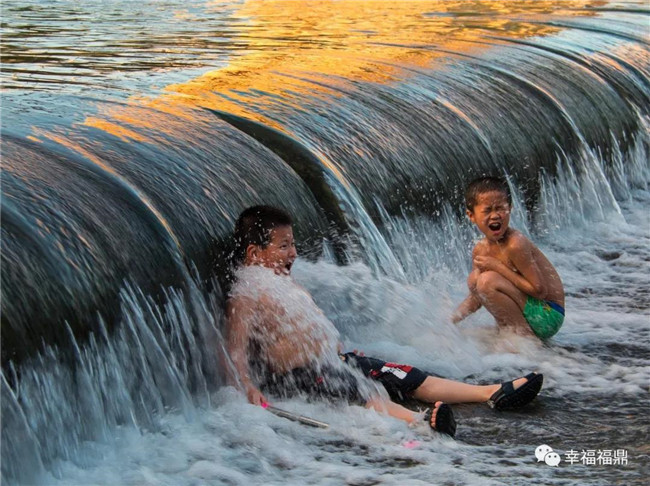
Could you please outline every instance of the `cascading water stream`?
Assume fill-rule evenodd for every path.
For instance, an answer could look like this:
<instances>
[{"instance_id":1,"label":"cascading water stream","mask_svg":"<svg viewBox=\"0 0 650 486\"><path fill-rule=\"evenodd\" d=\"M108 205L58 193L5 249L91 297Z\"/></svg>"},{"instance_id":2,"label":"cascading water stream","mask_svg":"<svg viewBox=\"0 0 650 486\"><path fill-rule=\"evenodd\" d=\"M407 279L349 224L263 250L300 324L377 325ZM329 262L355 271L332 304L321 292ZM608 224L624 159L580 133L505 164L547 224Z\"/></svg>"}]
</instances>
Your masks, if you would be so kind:
<instances>
[{"instance_id":1,"label":"cascading water stream","mask_svg":"<svg viewBox=\"0 0 650 486\"><path fill-rule=\"evenodd\" d=\"M143 2L107 2L101 10L77 3L16 0L3 5L2 212L2 480L8 484L238 484L263 483L404 484L443 478L455 484L497 484L512 466L523 476L574 484L614 482L623 471L627 485L643 479L648 439L643 429L649 371L648 286L650 177L648 123L650 92L647 27L648 9L641 1L597 7L588 2L474 2L464 5L445 2L317 2L306 10L294 2ZM544 394L529 416L500 417L476 407L458 407L464 431L455 445L429 437L420 451L406 452L400 445L414 432L366 410L290 401L284 405L332 423L329 435L299 428L246 404L224 381L228 361L220 334L223 302L228 283L229 233L240 210L258 202L286 207L295 217L300 259L293 272L336 325L348 345L470 382L495 381L537 368L546 374ZM507 176L514 195L513 225L534 239L557 266L568 290L567 325L549 345L498 341L488 316L479 313L459 328L448 323L453 306L462 299L474 232L463 214L462 191L469 179L487 173ZM625 448L631 456L629 468L547 468L531 463L534 447L553 436L565 439L555 447Z\"/></svg>"}]
</instances>

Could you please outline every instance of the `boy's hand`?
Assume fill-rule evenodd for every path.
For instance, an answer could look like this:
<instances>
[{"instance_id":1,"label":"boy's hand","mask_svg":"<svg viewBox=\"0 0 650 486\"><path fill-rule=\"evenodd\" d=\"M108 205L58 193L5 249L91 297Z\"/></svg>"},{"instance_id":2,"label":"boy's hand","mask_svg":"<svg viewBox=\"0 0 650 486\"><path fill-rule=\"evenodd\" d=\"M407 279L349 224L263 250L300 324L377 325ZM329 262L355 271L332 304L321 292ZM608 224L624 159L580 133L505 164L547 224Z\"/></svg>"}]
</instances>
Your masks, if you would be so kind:
<instances>
[{"instance_id":1,"label":"boy's hand","mask_svg":"<svg viewBox=\"0 0 650 486\"><path fill-rule=\"evenodd\" d=\"M261 406L265 403L267 403L267 400L263 394L256 388L252 386L248 386L246 390L247 397L248 401L252 404Z\"/></svg>"},{"instance_id":2,"label":"boy's hand","mask_svg":"<svg viewBox=\"0 0 650 486\"><path fill-rule=\"evenodd\" d=\"M476 256L474 259L474 264L481 272L490 271L497 271L497 269L502 263L501 261L493 257L487 256Z\"/></svg>"},{"instance_id":3,"label":"boy's hand","mask_svg":"<svg viewBox=\"0 0 650 486\"><path fill-rule=\"evenodd\" d=\"M470 294L458 307L451 316L451 321L453 324L457 324L464 319L469 315L477 311L482 305L480 300L475 292Z\"/></svg>"}]
</instances>

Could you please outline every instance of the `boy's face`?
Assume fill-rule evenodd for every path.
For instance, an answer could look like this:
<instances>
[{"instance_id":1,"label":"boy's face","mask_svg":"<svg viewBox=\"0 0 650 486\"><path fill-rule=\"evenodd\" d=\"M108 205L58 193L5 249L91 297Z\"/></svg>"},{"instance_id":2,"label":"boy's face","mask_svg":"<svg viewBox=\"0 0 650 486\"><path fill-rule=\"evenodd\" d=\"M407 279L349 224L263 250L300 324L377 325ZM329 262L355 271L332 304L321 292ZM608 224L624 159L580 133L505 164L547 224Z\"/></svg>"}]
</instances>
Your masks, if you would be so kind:
<instances>
[{"instance_id":1,"label":"boy's face","mask_svg":"<svg viewBox=\"0 0 650 486\"><path fill-rule=\"evenodd\" d=\"M486 237L489 241L498 241L503 238L508 228L511 209L506 194L499 191L492 191L484 193L478 195L477 201L472 210L467 210L467 214L470 220L477 225L479 229Z\"/></svg>"},{"instance_id":2,"label":"boy's face","mask_svg":"<svg viewBox=\"0 0 650 486\"><path fill-rule=\"evenodd\" d=\"M246 264L256 264L273 269L276 274L281 275L289 275L293 264L297 256L294 240L292 226L280 226L270 230L270 243L264 248L257 245L248 245L246 257Z\"/></svg>"}]
</instances>

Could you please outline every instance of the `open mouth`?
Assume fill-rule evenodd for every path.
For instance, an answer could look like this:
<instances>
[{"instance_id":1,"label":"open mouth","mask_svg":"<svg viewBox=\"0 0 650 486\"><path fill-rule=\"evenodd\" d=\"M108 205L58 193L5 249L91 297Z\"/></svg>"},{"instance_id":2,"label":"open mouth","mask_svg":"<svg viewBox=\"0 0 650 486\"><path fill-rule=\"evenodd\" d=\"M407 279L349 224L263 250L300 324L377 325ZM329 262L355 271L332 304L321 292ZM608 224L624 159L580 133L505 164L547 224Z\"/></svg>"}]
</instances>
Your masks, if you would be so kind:
<instances>
[{"instance_id":1,"label":"open mouth","mask_svg":"<svg viewBox=\"0 0 650 486\"><path fill-rule=\"evenodd\" d=\"M283 270L285 274L289 275L291 270L292 264L293 263L286 263L284 266Z\"/></svg>"},{"instance_id":2,"label":"open mouth","mask_svg":"<svg viewBox=\"0 0 650 486\"><path fill-rule=\"evenodd\" d=\"M498 231L501 229L502 225L500 222L493 222L488 225L488 228L493 231Z\"/></svg>"}]
</instances>

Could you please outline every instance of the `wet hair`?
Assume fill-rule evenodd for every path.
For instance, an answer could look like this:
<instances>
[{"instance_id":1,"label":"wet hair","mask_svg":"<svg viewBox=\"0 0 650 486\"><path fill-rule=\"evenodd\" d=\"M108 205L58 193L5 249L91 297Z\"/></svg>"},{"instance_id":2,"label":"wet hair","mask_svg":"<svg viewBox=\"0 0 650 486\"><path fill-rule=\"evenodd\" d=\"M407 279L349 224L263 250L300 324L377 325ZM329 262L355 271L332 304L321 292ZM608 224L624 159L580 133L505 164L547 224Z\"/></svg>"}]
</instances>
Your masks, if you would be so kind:
<instances>
[{"instance_id":1,"label":"wet hair","mask_svg":"<svg viewBox=\"0 0 650 486\"><path fill-rule=\"evenodd\" d=\"M233 263L237 266L242 264L245 259L246 250L251 244L266 248L271 241L271 231L278 227L287 226L291 226L293 223L291 216L283 210L274 207L261 205L247 208L241 213L236 222L234 232L234 244Z\"/></svg>"},{"instance_id":2,"label":"wet hair","mask_svg":"<svg viewBox=\"0 0 650 486\"><path fill-rule=\"evenodd\" d=\"M479 195L489 192L500 192L506 196L510 206L512 203L512 196L507 181L503 178L486 176L475 179L467 186L465 193L465 198L466 208L471 211L477 202Z\"/></svg>"}]
</instances>

